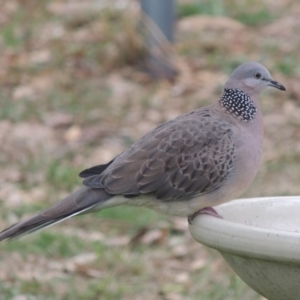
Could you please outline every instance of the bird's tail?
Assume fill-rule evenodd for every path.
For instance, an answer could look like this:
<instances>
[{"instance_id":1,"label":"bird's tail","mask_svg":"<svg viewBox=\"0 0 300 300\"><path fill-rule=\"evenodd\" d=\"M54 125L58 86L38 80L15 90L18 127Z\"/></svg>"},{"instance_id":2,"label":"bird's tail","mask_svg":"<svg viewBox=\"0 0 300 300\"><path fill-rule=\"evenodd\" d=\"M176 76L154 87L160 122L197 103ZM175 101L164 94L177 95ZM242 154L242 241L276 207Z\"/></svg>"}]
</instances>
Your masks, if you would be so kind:
<instances>
[{"instance_id":1,"label":"bird's tail","mask_svg":"<svg viewBox=\"0 0 300 300\"><path fill-rule=\"evenodd\" d=\"M70 195L52 207L25 220L15 224L4 230L0 234L0 241L7 239L15 238L38 230L52 225L70 217L86 212L89 210L111 198L111 195L107 193L101 189L95 189L84 187Z\"/></svg>"}]
</instances>

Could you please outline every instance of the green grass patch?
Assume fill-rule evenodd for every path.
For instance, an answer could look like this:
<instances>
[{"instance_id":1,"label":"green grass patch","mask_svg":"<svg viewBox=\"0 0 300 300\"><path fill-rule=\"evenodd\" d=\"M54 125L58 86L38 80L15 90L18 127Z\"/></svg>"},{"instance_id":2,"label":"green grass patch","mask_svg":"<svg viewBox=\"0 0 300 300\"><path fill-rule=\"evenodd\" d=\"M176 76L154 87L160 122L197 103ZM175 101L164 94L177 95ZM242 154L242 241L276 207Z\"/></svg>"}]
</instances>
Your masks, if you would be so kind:
<instances>
[{"instance_id":1,"label":"green grass patch","mask_svg":"<svg viewBox=\"0 0 300 300\"><path fill-rule=\"evenodd\" d=\"M129 222L138 226L145 226L163 219L167 219L168 217L154 211L153 210L142 207L124 206L117 206L119 207L108 208L110 209L105 209L98 213L97 214L98 218L114 219L121 220L127 222Z\"/></svg>"},{"instance_id":2,"label":"green grass patch","mask_svg":"<svg viewBox=\"0 0 300 300\"><path fill-rule=\"evenodd\" d=\"M20 122L26 120L39 119L42 113L39 106L36 103L36 102L31 99L27 98L23 98L17 101L15 101L4 95L0 93L0 119L5 119L9 120L13 122Z\"/></svg>"},{"instance_id":3,"label":"green grass patch","mask_svg":"<svg viewBox=\"0 0 300 300\"><path fill-rule=\"evenodd\" d=\"M277 63L275 67L278 71L288 76L292 76L295 75L298 65L297 59L290 56L286 57L283 57L282 60Z\"/></svg>"},{"instance_id":4,"label":"green grass patch","mask_svg":"<svg viewBox=\"0 0 300 300\"><path fill-rule=\"evenodd\" d=\"M262 10L256 12L250 13L247 11L239 13L236 17L239 21L249 26L257 26L265 24L273 21L276 17L270 11L266 9L262 9Z\"/></svg>"},{"instance_id":5,"label":"green grass patch","mask_svg":"<svg viewBox=\"0 0 300 300\"><path fill-rule=\"evenodd\" d=\"M204 1L196 0L196 1L189 3L179 3L177 8L178 10L178 15L180 18L189 16L202 14L203 15L222 15L224 14L224 10L223 1L221 0Z\"/></svg>"},{"instance_id":6,"label":"green grass patch","mask_svg":"<svg viewBox=\"0 0 300 300\"><path fill-rule=\"evenodd\" d=\"M80 169L77 168L73 166L72 165L69 161L63 162L65 161L56 160L52 161L51 161L49 165L48 165L46 177L49 184L51 186L57 191L65 190L69 190L70 191L74 186L79 184L80 180L78 176Z\"/></svg>"},{"instance_id":7,"label":"green grass patch","mask_svg":"<svg viewBox=\"0 0 300 300\"><path fill-rule=\"evenodd\" d=\"M86 249L86 245L84 241L76 237L68 237L64 235L57 232L54 233L47 230L35 233L31 235L25 236L19 239L12 240L4 244L1 244L1 248L11 252L17 252L21 249L20 253L25 259L27 254L38 254L44 257L71 257L77 254L83 253Z\"/></svg>"}]
</instances>

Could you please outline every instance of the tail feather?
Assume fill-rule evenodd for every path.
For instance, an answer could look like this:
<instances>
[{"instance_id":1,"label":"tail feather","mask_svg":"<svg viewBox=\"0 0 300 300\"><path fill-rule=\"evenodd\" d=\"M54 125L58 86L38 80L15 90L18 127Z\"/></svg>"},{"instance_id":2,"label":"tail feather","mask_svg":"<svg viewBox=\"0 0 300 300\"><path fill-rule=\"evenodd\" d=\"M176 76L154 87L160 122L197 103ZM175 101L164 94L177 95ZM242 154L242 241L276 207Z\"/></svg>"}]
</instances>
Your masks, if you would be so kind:
<instances>
[{"instance_id":1,"label":"tail feather","mask_svg":"<svg viewBox=\"0 0 300 300\"><path fill-rule=\"evenodd\" d=\"M85 212L89 210L111 198L111 195L107 193L101 189L95 189L84 187L70 195L50 208L27 219L19 222L0 232L0 241L6 239L10 239L18 237L38 230L52 225L71 217Z\"/></svg>"}]
</instances>

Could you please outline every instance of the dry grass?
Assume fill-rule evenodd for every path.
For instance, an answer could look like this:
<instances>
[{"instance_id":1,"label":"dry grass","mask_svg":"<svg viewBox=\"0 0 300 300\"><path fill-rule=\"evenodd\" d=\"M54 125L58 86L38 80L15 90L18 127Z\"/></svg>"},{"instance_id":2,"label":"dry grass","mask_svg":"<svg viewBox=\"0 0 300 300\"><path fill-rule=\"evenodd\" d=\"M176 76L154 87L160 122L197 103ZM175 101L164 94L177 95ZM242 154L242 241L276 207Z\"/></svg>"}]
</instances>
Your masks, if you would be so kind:
<instances>
[{"instance_id":1,"label":"dry grass","mask_svg":"<svg viewBox=\"0 0 300 300\"><path fill-rule=\"evenodd\" d=\"M182 18L178 21L174 60L179 74L173 83L166 81L154 81L140 70L140 64L144 49L142 36L135 34L139 15L136 2L127 0L128 5L120 9L113 6L102 10L91 1L27 1L8 0L0 2L0 106L0 182L1 228L54 203L79 186L78 172L86 167L106 162L148 131L160 123L177 115L207 104L218 98L223 83L232 69L242 62L252 60L260 61L270 69L274 78L286 85L288 93L268 91L262 97L266 133L263 165L254 183L244 196L299 195L300 157L300 60L299 18L300 6L297 1L264 1L246 0L235 6L236 1L227 1L223 6L213 7L222 1L202 1L202 6L195 9L211 15L198 15ZM96 214L74 218L42 232L8 243L1 243L0 295L2 299L160 299L257 300L262 298L244 284L221 259L219 254L196 243L188 233L186 220L162 216L145 209L115 208ZM194 1L179 1L181 11L186 14L186 6ZM211 16L218 12L224 16ZM188 10L194 12L193 4Z\"/></svg>"}]
</instances>

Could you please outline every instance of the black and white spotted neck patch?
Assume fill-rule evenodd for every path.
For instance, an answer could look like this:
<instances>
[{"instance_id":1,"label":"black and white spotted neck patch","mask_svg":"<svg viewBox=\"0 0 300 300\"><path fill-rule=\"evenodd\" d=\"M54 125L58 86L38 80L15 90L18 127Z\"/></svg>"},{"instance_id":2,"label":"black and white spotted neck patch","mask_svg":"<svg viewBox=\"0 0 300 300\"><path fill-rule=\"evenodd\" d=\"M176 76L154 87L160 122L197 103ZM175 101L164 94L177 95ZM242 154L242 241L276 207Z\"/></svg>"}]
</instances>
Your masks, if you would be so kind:
<instances>
[{"instance_id":1,"label":"black and white spotted neck patch","mask_svg":"<svg viewBox=\"0 0 300 300\"><path fill-rule=\"evenodd\" d=\"M257 110L248 94L238 89L224 89L224 91L220 98L219 102L220 104L224 109L235 117L239 119L244 122L248 122L252 121L255 117Z\"/></svg>"}]
</instances>

